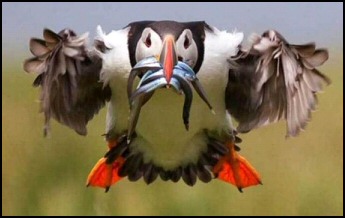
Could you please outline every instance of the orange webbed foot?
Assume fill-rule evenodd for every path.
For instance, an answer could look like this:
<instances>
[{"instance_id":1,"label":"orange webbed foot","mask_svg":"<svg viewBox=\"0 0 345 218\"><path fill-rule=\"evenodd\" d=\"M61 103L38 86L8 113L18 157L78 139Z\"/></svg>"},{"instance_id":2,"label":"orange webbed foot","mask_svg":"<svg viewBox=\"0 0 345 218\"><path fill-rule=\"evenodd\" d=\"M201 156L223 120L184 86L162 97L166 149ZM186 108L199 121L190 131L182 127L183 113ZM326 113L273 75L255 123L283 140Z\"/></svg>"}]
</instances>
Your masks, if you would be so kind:
<instances>
[{"instance_id":1,"label":"orange webbed foot","mask_svg":"<svg viewBox=\"0 0 345 218\"><path fill-rule=\"evenodd\" d=\"M113 155L114 151L117 153L116 151L120 149L115 149L118 143L115 141L109 141L108 143L109 151L106 155L106 156L100 159L95 165L89 174L87 180L87 186L92 186L105 188L105 192L107 192L112 184L116 183L117 182L122 178L118 174L119 169L120 169L125 161L124 157L119 156L115 156Z\"/></svg>"},{"instance_id":2,"label":"orange webbed foot","mask_svg":"<svg viewBox=\"0 0 345 218\"><path fill-rule=\"evenodd\" d=\"M222 157L214 167L213 171L217 178L234 185L238 188L241 193L243 188L256 185L262 184L259 173L255 169L245 158L238 154L235 150L235 146L233 142L230 142L226 145L229 149L229 153Z\"/></svg>"}]
</instances>

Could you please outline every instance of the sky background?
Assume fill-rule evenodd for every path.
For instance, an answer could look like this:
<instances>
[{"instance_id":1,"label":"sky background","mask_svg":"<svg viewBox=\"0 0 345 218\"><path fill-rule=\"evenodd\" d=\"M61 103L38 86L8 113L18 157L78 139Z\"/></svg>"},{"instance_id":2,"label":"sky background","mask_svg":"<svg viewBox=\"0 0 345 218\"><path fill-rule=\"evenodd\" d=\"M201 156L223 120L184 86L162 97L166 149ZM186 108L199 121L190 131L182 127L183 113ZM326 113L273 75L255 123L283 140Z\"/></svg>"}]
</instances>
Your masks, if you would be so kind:
<instances>
[{"instance_id":1,"label":"sky background","mask_svg":"<svg viewBox=\"0 0 345 218\"><path fill-rule=\"evenodd\" d=\"M297 43L316 41L319 46L328 47L335 45L343 47L343 3L82 3L2 3L2 59L11 60L15 57L25 57L29 54L28 43L30 37L42 37L42 29L47 27L55 31L68 27L74 29L77 33L90 32L92 39L97 25L101 25L105 31L122 28L132 21L145 20L174 20L183 21L204 20L214 26L231 31L237 29L244 32L247 36L253 32L261 33L268 29L275 29L279 31L290 41Z\"/></svg>"}]
</instances>

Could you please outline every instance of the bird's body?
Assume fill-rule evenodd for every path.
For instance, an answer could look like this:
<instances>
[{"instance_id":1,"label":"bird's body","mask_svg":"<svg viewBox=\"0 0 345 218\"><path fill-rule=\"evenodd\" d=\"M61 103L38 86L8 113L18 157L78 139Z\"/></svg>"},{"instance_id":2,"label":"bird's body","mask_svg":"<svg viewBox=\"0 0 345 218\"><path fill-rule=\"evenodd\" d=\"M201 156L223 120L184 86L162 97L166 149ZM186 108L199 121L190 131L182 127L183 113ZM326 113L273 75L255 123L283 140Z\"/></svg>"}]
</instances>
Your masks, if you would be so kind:
<instances>
[{"instance_id":1,"label":"bird's body","mask_svg":"<svg viewBox=\"0 0 345 218\"><path fill-rule=\"evenodd\" d=\"M243 37L243 33L233 33L221 32L214 28L214 32L206 31L205 38L205 51L203 64L198 73L198 78L203 85L214 108L215 114L211 113L207 106L197 97L194 98L190 114L190 127L188 131L185 130L181 121L181 110L183 106L183 98L171 89L164 89L156 91L150 102L143 107L136 130L138 136L131 145L133 149L143 153L145 160L152 161L158 166L170 170L180 166L196 162L202 151L206 151L207 139L204 130L207 130L219 132L232 130L230 118L226 110L224 99L224 90L226 89L228 72L230 67L229 58L237 54L238 50L238 46L241 42ZM104 55L104 70L101 77L109 82L112 93L107 115L107 123L106 132L118 135L126 131L128 125L129 107L127 97L122 94L126 92L128 76L131 69L130 62L123 60L121 62L123 67L119 71L117 63L113 63L119 55L117 52L120 52L122 57L128 56L127 48L123 46L126 42L114 46L115 53L110 52ZM120 30L109 34L123 35L122 37L116 36L123 40L127 40L126 36L128 31ZM223 40L224 44L219 42Z\"/></svg>"},{"instance_id":2,"label":"bird's body","mask_svg":"<svg viewBox=\"0 0 345 218\"><path fill-rule=\"evenodd\" d=\"M86 49L85 36L78 37L72 30L63 30L58 35L49 30L44 30L45 41L37 39L30 40L30 49L36 57L26 61L24 67L26 71L40 73L34 84L42 86L42 109L46 117L46 130L49 126L48 120L52 117L74 129L80 134L86 134L86 124L105 103L109 101L106 122L106 137L109 147L107 154L96 164L88 179L88 185L105 187L108 191L110 185L127 175L129 180L135 181L143 177L148 184L154 181L158 175L164 180L178 181L181 177L187 185L194 185L197 177L204 182L209 182L214 177L236 185L239 189L261 183L259 175L249 163L237 153L239 147L235 144L238 140L236 128L232 124L232 117L239 122L238 131L243 133L264 125L283 119L287 120L287 135L296 136L305 126L316 103L315 93L321 90L323 82L329 82L327 78L315 68L328 59L327 50L316 50L314 44L298 45L290 45L278 32L271 30L266 32L261 36L252 37L252 42L248 49L242 48L243 33L221 31L203 22L195 22L181 23L173 21L143 21L132 23L122 29L105 34L99 26L93 49ZM133 84L138 87L133 90Z\"/></svg>"}]
</instances>

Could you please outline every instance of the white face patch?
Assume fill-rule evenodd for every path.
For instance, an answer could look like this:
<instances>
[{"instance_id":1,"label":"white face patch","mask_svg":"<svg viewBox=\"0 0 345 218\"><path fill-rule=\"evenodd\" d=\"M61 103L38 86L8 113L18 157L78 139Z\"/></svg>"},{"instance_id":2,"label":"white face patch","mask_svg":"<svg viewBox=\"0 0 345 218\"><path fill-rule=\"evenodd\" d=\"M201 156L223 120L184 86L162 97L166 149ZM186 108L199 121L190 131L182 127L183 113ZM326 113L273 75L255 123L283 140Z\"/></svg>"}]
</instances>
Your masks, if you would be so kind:
<instances>
[{"instance_id":1,"label":"white face patch","mask_svg":"<svg viewBox=\"0 0 345 218\"><path fill-rule=\"evenodd\" d=\"M163 43L161 38L160 37L153 29L149 28L145 28L143 32L142 33L141 37L138 42L136 48L135 59L136 57L136 62L138 62L143 59L152 56L159 56L162 49Z\"/></svg>"},{"instance_id":2,"label":"white face patch","mask_svg":"<svg viewBox=\"0 0 345 218\"><path fill-rule=\"evenodd\" d=\"M136 54L135 52L136 63L143 59L152 56L159 56L161 52L163 46L163 42L161 38L153 29L148 27L144 29L136 47ZM198 59L198 51L197 46L193 38L191 30L185 29L180 35L177 40L175 44L176 48L176 51L180 61L184 61L193 68L195 66Z\"/></svg>"},{"instance_id":3,"label":"white face patch","mask_svg":"<svg viewBox=\"0 0 345 218\"><path fill-rule=\"evenodd\" d=\"M178 56L183 59L179 61L183 61L187 63L193 68L195 65L198 59L198 50L192 34L191 30L187 29L185 29L181 34L176 42L176 47Z\"/></svg>"}]
</instances>

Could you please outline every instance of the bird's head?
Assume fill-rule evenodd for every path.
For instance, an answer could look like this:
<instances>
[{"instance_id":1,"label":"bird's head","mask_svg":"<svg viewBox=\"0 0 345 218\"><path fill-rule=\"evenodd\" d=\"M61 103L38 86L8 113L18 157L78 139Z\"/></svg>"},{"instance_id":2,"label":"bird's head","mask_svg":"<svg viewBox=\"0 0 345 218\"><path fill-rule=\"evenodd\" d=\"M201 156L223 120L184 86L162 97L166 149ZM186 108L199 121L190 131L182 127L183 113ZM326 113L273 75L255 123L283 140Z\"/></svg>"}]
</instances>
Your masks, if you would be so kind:
<instances>
[{"instance_id":1,"label":"bird's head","mask_svg":"<svg viewBox=\"0 0 345 218\"><path fill-rule=\"evenodd\" d=\"M133 65L146 58L154 56L162 65L167 82L169 83L171 79L174 66L180 61L188 64L196 73L199 69L203 60L204 46L204 32L199 30L197 25L192 25L188 23L179 23L171 21L161 21L159 22L154 22L146 24L141 23L137 24L137 23L132 24L133 37L129 37L129 47L133 46L132 50L134 53L131 62ZM139 28L135 26L140 25L142 31L138 31Z\"/></svg>"}]
</instances>

